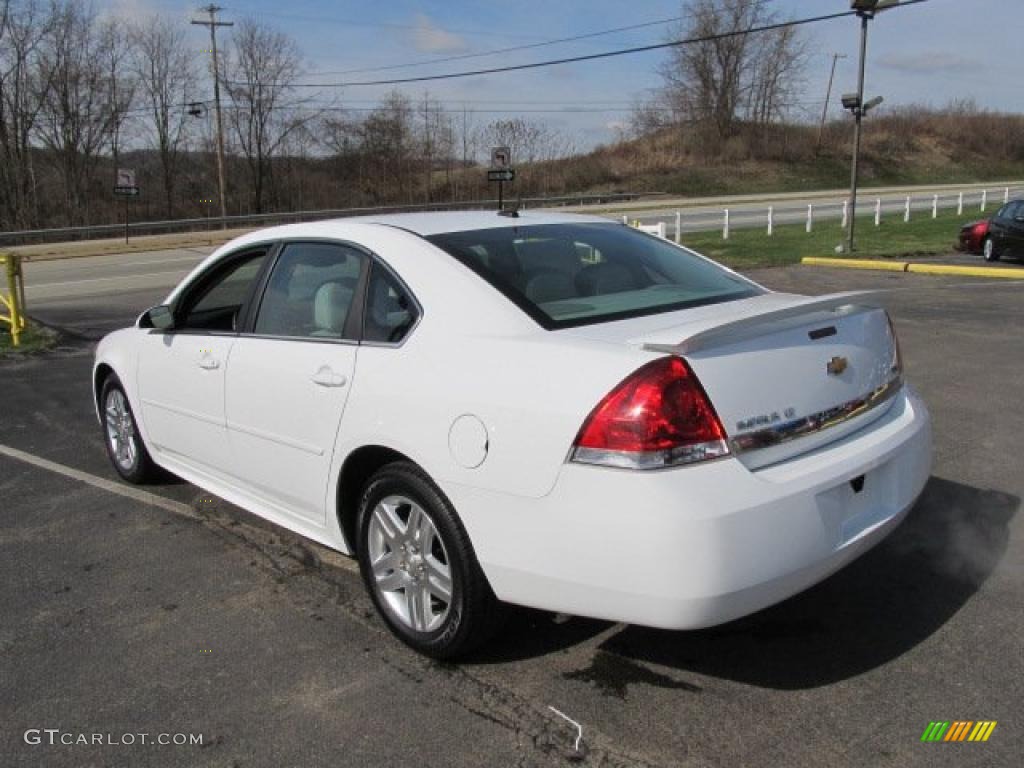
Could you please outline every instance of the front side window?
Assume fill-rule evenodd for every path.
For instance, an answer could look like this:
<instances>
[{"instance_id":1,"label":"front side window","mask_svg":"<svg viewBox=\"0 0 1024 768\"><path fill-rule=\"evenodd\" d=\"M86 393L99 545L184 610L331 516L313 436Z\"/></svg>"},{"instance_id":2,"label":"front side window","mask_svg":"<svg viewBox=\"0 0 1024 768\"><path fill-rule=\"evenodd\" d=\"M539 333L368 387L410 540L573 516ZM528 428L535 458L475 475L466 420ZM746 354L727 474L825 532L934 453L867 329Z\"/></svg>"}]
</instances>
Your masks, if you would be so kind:
<instances>
[{"instance_id":1,"label":"front side window","mask_svg":"<svg viewBox=\"0 0 1024 768\"><path fill-rule=\"evenodd\" d=\"M348 331L347 327L365 257L361 252L343 245L330 243L291 243L284 247L274 266L256 317L254 332L259 335L336 339L351 338L354 334Z\"/></svg>"},{"instance_id":2,"label":"front side window","mask_svg":"<svg viewBox=\"0 0 1024 768\"><path fill-rule=\"evenodd\" d=\"M670 243L618 224L554 224L498 228L434 235L426 238L458 259L496 287L544 327L550 329L576 326L735 300L761 294L763 290L739 276Z\"/></svg>"},{"instance_id":3,"label":"front side window","mask_svg":"<svg viewBox=\"0 0 1024 768\"><path fill-rule=\"evenodd\" d=\"M178 328L186 330L236 331L242 306L247 300L266 257L266 251L259 251L232 260L221 266L215 267L209 275L200 279L196 286L184 298L177 313L176 323Z\"/></svg>"}]
</instances>

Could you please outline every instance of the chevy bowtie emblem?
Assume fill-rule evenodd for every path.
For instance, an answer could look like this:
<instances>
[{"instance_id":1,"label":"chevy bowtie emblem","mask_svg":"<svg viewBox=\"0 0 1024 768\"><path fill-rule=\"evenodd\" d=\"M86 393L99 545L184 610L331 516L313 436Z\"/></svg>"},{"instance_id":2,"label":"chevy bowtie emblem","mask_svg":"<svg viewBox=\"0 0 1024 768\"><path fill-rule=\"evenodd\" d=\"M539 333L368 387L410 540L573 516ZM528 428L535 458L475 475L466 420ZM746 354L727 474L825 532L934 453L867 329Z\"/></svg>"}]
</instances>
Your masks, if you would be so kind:
<instances>
[{"instance_id":1,"label":"chevy bowtie emblem","mask_svg":"<svg viewBox=\"0 0 1024 768\"><path fill-rule=\"evenodd\" d=\"M837 356L832 358L827 362L826 366L827 374L837 376L844 372L848 366L848 360L844 357Z\"/></svg>"}]
</instances>

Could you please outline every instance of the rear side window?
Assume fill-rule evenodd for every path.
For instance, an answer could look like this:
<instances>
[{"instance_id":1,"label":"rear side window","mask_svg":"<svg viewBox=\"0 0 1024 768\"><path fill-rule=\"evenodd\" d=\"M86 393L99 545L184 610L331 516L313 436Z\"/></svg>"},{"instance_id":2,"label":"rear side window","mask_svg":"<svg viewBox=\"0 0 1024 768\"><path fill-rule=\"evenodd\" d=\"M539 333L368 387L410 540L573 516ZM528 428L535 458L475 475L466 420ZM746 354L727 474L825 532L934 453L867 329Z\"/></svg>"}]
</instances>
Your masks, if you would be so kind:
<instances>
[{"instance_id":1,"label":"rear side window","mask_svg":"<svg viewBox=\"0 0 1024 768\"><path fill-rule=\"evenodd\" d=\"M257 316L254 332L260 335L336 339L348 337L347 327L365 257L362 253L339 244L319 243L292 243L285 246L273 268Z\"/></svg>"},{"instance_id":2,"label":"rear side window","mask_svg":"<svg viewBox=\"0 0 1024 768\"><path fill-rule=\"evenodd\" d=\"M417 307L408 294L391 274L378 263L373 263L367 291L365 316L363 326L363 339L370 342L397 343L402 341L415 324L419 316Z\"/></svg>"},{"instance_id":3,"label":"rear side window","mask_svg":"<svg viewBox=\"0 0 1024 768\"><path fill-rule=\"evenodd\" d=\"M426 238L477 272L547 329L558 329L747 298L763 292L756 285L688 251L634 229L616 224L556 224L498 228L436 235Z\"/></svg>"}]
</instances>

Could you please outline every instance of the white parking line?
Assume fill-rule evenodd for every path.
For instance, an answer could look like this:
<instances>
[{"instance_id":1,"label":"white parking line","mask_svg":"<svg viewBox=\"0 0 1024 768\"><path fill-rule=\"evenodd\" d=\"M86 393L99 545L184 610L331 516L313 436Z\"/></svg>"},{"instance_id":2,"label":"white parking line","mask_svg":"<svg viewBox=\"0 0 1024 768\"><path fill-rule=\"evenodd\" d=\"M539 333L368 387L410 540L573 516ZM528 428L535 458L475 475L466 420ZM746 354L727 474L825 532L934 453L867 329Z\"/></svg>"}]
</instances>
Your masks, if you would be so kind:
<instances>
[{"instance_id":1,"label":"white parking line","mask_svg":"<svg viewBox=\"0 0 1024 768\"><path fill-rule=\"evenodd\" d=\"M0 454L64 476L121 496L161 508L194 520L203 519L190 506L140 489L118 483L20 450L0 443Z\"/></svg>"},{"instance_id":2,"label":"white parking line","mask_svg":"<svg viewBox=\"0 0 1024 768\"><path fill-rule=\"evenodd\" d=\"M188 505L135 487L129 486L64 465L0 443L0 455L32 465L129 499L160 508L194 521L203 521L203 516L197 513ZM304 540L307 545L316 551L321 560L335 567L354 573L358 573L358 567L352 559L312 541Z\"/></svg>"}]
</instances>

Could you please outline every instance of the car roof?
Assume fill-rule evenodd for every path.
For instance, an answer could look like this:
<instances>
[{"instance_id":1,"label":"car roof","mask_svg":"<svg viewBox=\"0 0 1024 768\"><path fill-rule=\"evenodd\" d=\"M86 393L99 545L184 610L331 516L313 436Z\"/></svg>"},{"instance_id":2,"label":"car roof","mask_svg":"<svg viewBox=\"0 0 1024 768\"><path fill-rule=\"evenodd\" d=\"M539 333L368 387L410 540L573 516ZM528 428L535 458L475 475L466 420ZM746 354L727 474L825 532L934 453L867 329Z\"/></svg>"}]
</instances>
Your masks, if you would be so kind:
<instances>
[{"instance_id":1,"label":"car roof","mask_svg":"<svg viewBox=\"0 0 1024 768\"><path fill-rule=\"evenodd\" d=\"M277 226L253 232L239 240L264 240L311 235L329 237L333 235L344 237L350 233L346 231L353 225L382 225L402 229L424 237L439 234L495 228L550 224L613 223L610 219L597 216L534 210L520 211L517 217L499 215L495 210L478 211L403 213L356 216Z\"/></svg>"},{"instance_id":2,"label":"car roof","mask_svg":"<svg viewBox=\"0 0 1024 768\"><path fill-rule=\"evenodd\" d=\"M485 211L433 212L397 214L369 217L359 217L363 221L402 228L423 236L486 229L547 224L598 223L610 223L609 219L597 216L547 211L519 211L517 216L499 215L496 210Z\"/></svg>"}]
</instances>

